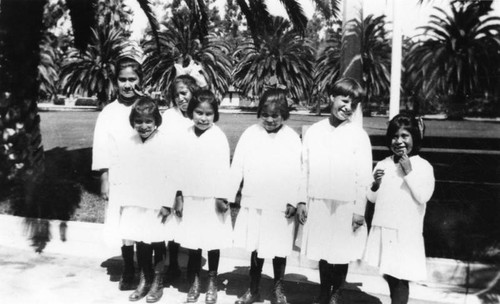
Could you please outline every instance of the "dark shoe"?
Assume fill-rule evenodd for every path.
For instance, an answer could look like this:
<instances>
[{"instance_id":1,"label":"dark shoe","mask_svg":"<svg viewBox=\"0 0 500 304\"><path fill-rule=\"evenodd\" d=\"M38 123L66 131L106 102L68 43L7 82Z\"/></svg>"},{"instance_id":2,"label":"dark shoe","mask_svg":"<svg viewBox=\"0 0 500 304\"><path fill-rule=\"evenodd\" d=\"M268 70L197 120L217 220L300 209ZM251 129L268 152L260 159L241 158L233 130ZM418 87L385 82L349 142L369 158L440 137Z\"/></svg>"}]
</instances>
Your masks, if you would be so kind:
<instances>
[{"instance_id":1,"label":"dark shoe","mask_svg":"<svg viewBox=\"0 0 500 304\"><path fill-rule=\"evenodd\" d=\"M119 290L124 291L130 290L134 290L135 289L134 282L134 277L133 273L132 275L123 274L120 279L119 284Z\"/></svg>"},{"instance_id":2,"label":"dark shoe","mask_svg":"<svg viewBox=\"0 0 500 304\"><path fill-rule=\"evenodd\" d=\"M341 292L340 287L335 293L334 291L330 297L328 304L340 304L342 303L341 298Z\"/></svg>"},{"instance_id":3,"label":"dark shoe","mask_svg":"<svg viewBox=\"0 0 500 304\"><path fill-rule=\"evenodd\" d=\"M132 301L137 301L143 298L147 294L150 289L151 285L151 278L148 276L143 273L145 272L141 272L141 276L139 284L135 291L129 296L129 300Z\"/></svg>"},{"instance_id":4,"label":"dark shoe","mask_svg":"<svg viewBox=\"0 0 500 304\"><path fill-rule=\"evenodd\" d=\"M270 300L271 304L287 304L286 296L285 296L283 287L282 280L279 280L275 282L275 285L272 292L271 298Z\"/></svg>"},{"instance_id":5,"label":"dark shoe","mask_svg":"<svg viewBox=\"0 0 500 304\"><path fill-rule=\"evenodd\" d=\"M258 293L252 293L250 289L248 289L244 295L239 298L235 301L235 304L249 304L257 302L260 302L260 294Z\"/></svg>"},{"instance_id":6,"label":"dark shoe","mask_svg":"<svg viewBox=\"0 0 500 304\"><path fill-rule=\"evenodd\" d=\"M146 302L149 303L154 303L160 300L163 294L163 288L162 275L160 272L156 272L150 289L146 296Z\"/></svg>"},{"instance_id":7,"label":"dark shoe","mask_svg":"<svg viewBox=\"0 0 500 304\"><path fill-rule=\"evenodd\" d=\"M188 303L192 303L197 302L198 299L200 295L200 285L199 276L197 275L195 275L194 280L188 292L186 302Z\"/></svg>"},{"instance_id":8,"label":"dark shoe","mask_svg":"<svg viewBox=\"0 0 500 304\"><path fill-rule=\"evenodd\" d=\"M209 271L209 279L208 286L206 294L205 303L208 304L215 304L217 301L217 290L218 292L217 283L217 272L213 271Z\"/></svg>"}]
</instances>

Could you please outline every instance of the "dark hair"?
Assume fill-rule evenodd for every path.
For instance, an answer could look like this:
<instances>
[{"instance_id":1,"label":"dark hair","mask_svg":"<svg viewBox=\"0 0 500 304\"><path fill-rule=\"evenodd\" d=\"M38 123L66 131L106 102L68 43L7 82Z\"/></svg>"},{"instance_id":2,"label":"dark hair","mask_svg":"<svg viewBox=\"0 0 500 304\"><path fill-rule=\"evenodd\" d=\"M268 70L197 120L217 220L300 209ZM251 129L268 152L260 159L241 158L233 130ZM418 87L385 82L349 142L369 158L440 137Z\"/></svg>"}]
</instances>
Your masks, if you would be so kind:
<instances>
[{"instance_id":1,"label":"dark hair","mask_svg":"<svg viewBox=\"0 0 500 304\"><path fill-rule=\"evenodd\" d=\"M187 110L187 114L190 119L192 119L194 110L201 104L205 102L209 103L211 105L214 112L214 123L218 121L219 117L218 104L219 103L216 97L210 90L203 89L195 92L194 93L192 98L189 102Z\"/></svg>"},{"instance_id":2,"label":"dark hair","mask_svg":"<svg viewBox=\"0 0 500 304\"><path fill-rule=\"evenodd\" d=\"M396 132L402 128L410 133L412 137L413 141L413 148L409 155L416 155L420 150L423 138L423 130L421 131L418 120L413 116L405 113L397 115L391 119L388 125L386 136L386 144L389 149L391 148L391 142L393 137Z\"/></svg>"},{"instance_id":3,"label":"dark hair","mask_svg":"<svg viewBox=\"0 0 500 304\"><path fill-rule=\"evenodd\" d=\"M130 67L133 69L133 70L137 75L139 79L139 82L142 86L143 78L143 74L142 67L140 63L134 59L130 57L121 57L116 61L115 66L115 77L117 81L119 73L119 72L124 69Z\"/></svg>"},{"instance_id":4,"label":"dark hair","mask_svg":"<svg viewBox=\"0 0 500 304\"><path fill-rule=\"evenodd\" d=\"M175 102L176 89L176 85L179 83L186 85L191 93L192 94L200 89L196 82L196 81L193 77L186 74L187 75L181 75L176 77L172 83L171 85L170 92L171 100L174 105L177 106Z\"/></svg>"},{"instance_id":5,"label":"dark hair","mask_svg":"<svg viewBox=\"0 0 500 304\"><path fill-rule=\"evenodd\" d=\"M286 90L276 88L272 88L265 91L260 99L257 111L257 118L260 118L263 109L265 105L275 104L278 108L281 116L283 120L287 120L290 115L288 106Z\"/></svg>"},{"instance_id":6,"label":"dark hair","mask_svg":"<svg viewBox=\"0 0 500 304\"><path fill-rule=\"evenodd\" d=\"M342 78L337 81L331 85L327 87L327 92L329 96L347 96L351 98L355 108L361 102L363 98L365 93L362 87L355 79L351 78Z\"/></svg>"},{"instance_id":7,"label":"dark hair","mask_svg":"<svg viewBox=\"0 0 500 304\"><path fill-rule=\"evenodd\" d=\"M143 96L138 99L132 107L131 112L129 117L129 121L132 127L134 126L134 120L139 116L152 115L155 121L156 126L159 127L162 123L162 117L157 103L153 99L148 96Z\"/></svg>"}]
</instances>

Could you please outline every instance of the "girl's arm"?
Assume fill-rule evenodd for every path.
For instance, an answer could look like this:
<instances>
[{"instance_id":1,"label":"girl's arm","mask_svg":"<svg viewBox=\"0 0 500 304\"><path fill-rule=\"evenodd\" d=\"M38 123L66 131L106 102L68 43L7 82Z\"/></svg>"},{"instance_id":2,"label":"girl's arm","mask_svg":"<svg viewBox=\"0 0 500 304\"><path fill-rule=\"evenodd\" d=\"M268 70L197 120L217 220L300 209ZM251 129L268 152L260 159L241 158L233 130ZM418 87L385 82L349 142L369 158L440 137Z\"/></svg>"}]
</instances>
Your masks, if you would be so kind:
<instances>
[{"instance_id":1,"label":"girl's arm","mask_svg":"<svg viewBox=\"0 0 500 304\"><path fill-rule=\"evenodd\" d=\"M405 176L404 177L405 182L410 190L412 196L419 204L423 204L427 203L430 199L433 193L435 185L435 179L434 175L433 168L426 160L420 159L419 163L413 163L412 171Z\"/></svg>"},{"instance_id":2,"label":"girl's arm","mask_svg":"<svg viewBox=\"0 0 500 304\"><path fill-rule=\"evenodd\" d=\"M302 159L301 174L300 186L303 189L299 191L303 197L304 201L297 204L296 217L300 224L304 224L307 220L307 197L309 169L309 146L308 133L306 132L303 138L302 149L302 156L301 154Z\"/></svg>"},{"instance_id":3,"label":"girl's arm","mask_svg":"<svg viewBox=\"0 0 500 304\"><path fill-rule=\"evenodd\" d=\"M355 155L356 173L355 171L356 187L356 197L355 202L354 213L360 215L364 217L366 207L367 195L369 189L372 181L372 152L370 140L368 136L363 129L358 138L358 146Z\"/></svg>"},{"instance_id":4,"label":"girl's arm","mask_svg":"<svg viewBox=\"0 0 500 304\"><path fill-rule=\"evenodd\" d=\"M234 152L233 157L230 168L230 175L228 187L228 199L230 202L234 202L236 198L238 192L243 178L244 162L245 157L247 149L247 136L245 131L241 136L238 142Z\"/></svg>"}]
</instances>

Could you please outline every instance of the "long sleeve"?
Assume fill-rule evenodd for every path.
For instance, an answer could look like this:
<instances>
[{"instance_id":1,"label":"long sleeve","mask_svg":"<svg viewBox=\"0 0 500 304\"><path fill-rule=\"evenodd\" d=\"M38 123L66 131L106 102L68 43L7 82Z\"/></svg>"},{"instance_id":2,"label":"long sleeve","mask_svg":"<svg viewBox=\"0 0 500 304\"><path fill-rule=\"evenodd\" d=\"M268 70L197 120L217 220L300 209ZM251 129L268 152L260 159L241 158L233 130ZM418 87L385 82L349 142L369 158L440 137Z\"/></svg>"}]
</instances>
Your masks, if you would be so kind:
<instances>
[{"instance_id":1,"label":"long sleeve","mask_svg":"<svg viewBox=\"0 0 500 304\"><path fill-rule=\"evenodd\" d=\"M369 189L372 178L371 172L372 166L372 155L371 144L368 135L363 131L360 135L358 139L359 145L354 156L356 160L355 164L357 165L355 178L356 180L356 195L354 205L355 203L355 213L360 215L364 215L366 207L367 193Z\"/></svg>"},{"instance_id":2,"label":"long sleeve","mask_svg":"<svg viewBox=\"0 0 500 304\"><path fill-rule=\"evenodd\" d=\"M110 158L109 144L110 140L109 133L109 128L105 121L105 114L100 113L97 119L94 131L93 143L92 158L92 170L108 169L110 166Z\"/></svg>"},{"instance_id":3,"label":"long sleeve","mask_svg":"<svg viewBox=\"0 0 500 304\"><path fill-rule=\"evenodd\" d=\"M412 197L420 204L424 204L429 201L434 191L435 183L435 179L433 169L431 165L426 161L422 160L420 167L413 170L407 175L404 178L407 185L410 190Z\"/></svg>"},{"instance_id":4,"label":"long sleeve","mask_svg":"<svg viewBox=\"0 0 500 304\"><path fill-rule=\"evenodd\" d=\"M246 137L244 132L240 138L234 152L230 170L230 176L228 188L228 196L229 194L228 200L232 202L234 201L242 181L244 172L244 160L247 150Z\"/></svg>"}]
</instances>

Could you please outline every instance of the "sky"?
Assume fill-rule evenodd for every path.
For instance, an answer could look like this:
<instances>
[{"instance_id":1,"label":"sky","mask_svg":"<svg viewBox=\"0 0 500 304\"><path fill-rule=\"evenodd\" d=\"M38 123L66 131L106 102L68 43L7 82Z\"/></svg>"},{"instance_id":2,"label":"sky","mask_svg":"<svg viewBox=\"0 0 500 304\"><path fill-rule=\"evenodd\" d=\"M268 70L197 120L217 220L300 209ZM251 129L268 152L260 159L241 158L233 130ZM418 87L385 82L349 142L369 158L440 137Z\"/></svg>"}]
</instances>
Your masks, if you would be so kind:
<instances>
[{"instance_id":1,"label":"sky","mask_svg":"<svg viewBox=\"0 0 500 304\"><path fill-rule=\"evenodd\" d=\"M415 29L419 26L423 25L428 21L429 17L433 10L433 6L437 6L449 11L449 0L437 0L427 1L425 4L419 5L417 0L356 0L363 3L363 14L366 16L370 14L379 15L383 14L387 15L387 21L392 21L392 7L393 1L400 1L401 6L402 24L402 31L405 36L412 36L416 33ZM147 24L146 18L140 9L136 0L124 0L135 12L133 27L134 31L132 38L137 39L142 36L142 33ZM280 0L267 0L268 8L272 14L285 16L286 14ZM312 0L299 0L303 7L305 14L309 19L313 15L315 8ZM500 15L500 0L495 0L493 5L495 14ZM216 5L220 6L220 13L224 14L224 5L227 0L216 0ZM345 1L356 2L352 0L343 0Z\"/></svg>"}]
</instances>

